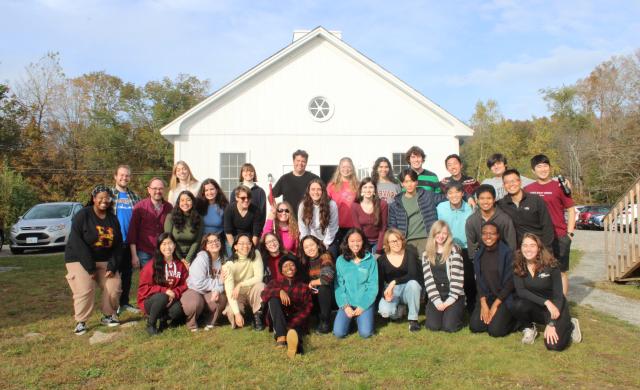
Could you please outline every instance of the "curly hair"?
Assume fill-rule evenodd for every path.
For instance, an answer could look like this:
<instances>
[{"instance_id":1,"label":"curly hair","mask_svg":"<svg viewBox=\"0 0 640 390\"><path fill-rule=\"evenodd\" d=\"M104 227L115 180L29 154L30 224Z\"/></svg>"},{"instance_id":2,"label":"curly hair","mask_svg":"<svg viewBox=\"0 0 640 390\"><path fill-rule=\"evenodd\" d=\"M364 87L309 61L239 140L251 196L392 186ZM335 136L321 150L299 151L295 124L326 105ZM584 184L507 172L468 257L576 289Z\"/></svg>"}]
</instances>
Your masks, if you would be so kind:
<instances>
[{"instance_id":1,"label":"curly hair","mask_svg":"<svg viewBox=\"0 0 640 390\"><path fill-rule=\"evenodd\" d=\"M362 189L365 184L371 183L374 187L372 202L374 206L373 210L374 222L375 227L380 223L381 219L381 208L380 203L381 201L377 194L377 186L375 182L374 182L372 178L366 177L360 182L355 200L354 201L355 203L360 204L364 198L362 194Z\"/></svg>"},{"instance_id":2,"label":"curly hair","mask_svg":"<svg viewBox=\"0 0 640 390\"><path fill-rule=\"evenodd\" d=\"M313 178L308 184L302 201L303 209L301 214L302 220L305 225L310 226L313 219L313 215L314 203L309 193L311 185L316 184L320 185L322 193L321 197L318 202L318 205L320 213L320 227L324 235L330 221L330 199L323 181L318 178Z\"/></svg>"},{"instance_id":3,"label":"curly hair","mask_svg":"<svg viewBox=\"0 0 640 390\"><path fill-rule=\"evenodd\" d=\"M184 190L178 196L176 204L171 212L171 216L174 227L177 231L182 232L186 228L187 224L189 225L192 233L196 232L198 227L201 222L201 218L199 214L195 209L196 204L196 200L193 194L189 190ZM184 195L188 196L192 202L192 207L186 214L180 209L179 204L180 198Z\"/></svg>"},{"instance_id":4,"label":"curly hair","mask_svg":"<svg viewBox=\"0 0 640 390\"><path fill-rule=\"evenodd\" d=\"M259 243L259 247L258 249L263 259L267 259L270 257L270 253L267 248L266 241L268 237L275 237L279 245L278 250L280 257L288 252L284 248L284 247L280 238L277 234L270 232L266 232L262 237ZM266 260L265 263L266 266Z\"/></svg>"},{"instance_id":5,"label":"curly hair","mask_svg":"<svg viewBox=\"0 0 640 390\"><path fill-rule=\"evenodd\" d=\"M380 157L375 160L371 173L371 178L376 185L379 182L380 178L378 171L380 164L386 162L389 168L389 172L386 177L390 182L398 184L398 180L394 177L393 172L393 168L392 164L388 158L384 157Z\"/></svg>"},{"instance_id":6,"label":"curly hair","mask_svg":"<svg viewBox=\"0 0 640 390\"><path fill-rule=\"evenodd\" d=\"M289 236L294 240L297 241L299 237L299 229L297 221L294 215L295 209L294 211L290 203L286 201L278 202L275 207L276 211L282 206L286 206L289 211L289 217L285 227L287 227ZM282 224L277 217L277 212L276 217L273 222L273 226L272 231L277 234Z\"/></svg>"},{"instance_id":7,"label":"curly hair","mask_svg":"<svg viewBox=\"0 0 640 390\"><path fill-rule=\"evenodd\" d=\"M541 240L537 235L530 233L525 233L523 236L522 242L527 239L535 241L538 251L535 261L535 274L547 266L553 268L558 266L558 263L551 252L545 247ZM514 259L514 274L520 277L524 277L528 274L527 260L523 254L521 249L517 249Z\"/></svg>"},{"instance_id":8,"label":"curly hair","mask_svg":"<svg viewBox=\"0 0 640 390\"><path fill-rule=\"evenodd\" d=\"M207 216L209 203L204 194L206 185L210 184L214 186L216 190L216 195L214 199L214 204L217 204L223 212L229 202L224 192L221 188L217 181L211 178L207 178L201 183L196 200L197 202L196 208L199 214L203 216Z\"/></svg>"}]
</instances>

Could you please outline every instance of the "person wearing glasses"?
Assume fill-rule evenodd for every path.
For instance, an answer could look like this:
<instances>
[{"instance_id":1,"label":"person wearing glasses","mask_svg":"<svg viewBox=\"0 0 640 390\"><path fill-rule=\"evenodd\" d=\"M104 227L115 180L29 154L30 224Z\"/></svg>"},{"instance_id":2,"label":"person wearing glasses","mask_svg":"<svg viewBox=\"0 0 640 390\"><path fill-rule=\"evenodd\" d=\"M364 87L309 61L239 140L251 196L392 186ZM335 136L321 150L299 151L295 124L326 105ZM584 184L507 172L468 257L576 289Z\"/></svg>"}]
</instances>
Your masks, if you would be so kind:
<instances>
[{"instance_id":1,"label":"person wearing glasses","mask_svg":"<svg viewBox=\"0 0 640 390\"><path fill-rule=\"evenodd\" d=\"M267 198L264 190L256 184L258 180L255 168L251 163L246 163L242 165L240 172L239 183L250 189L251 193L251 204L255 205L260 211L260 225L261 227L265 224ZM232 201L236 198L234 189L231 194Z\"/></svg>"},{"instance_id":2,"label":"person wearing glasses","mask_svg":"<svg viewBox=\"0 0 640 390\"><path fill-rule=\"evenodd\" d=\"M235 203L231 204L225 211L224 216L224 230L228 242L232 243L239 234L246 234L250 237L254 246L257 246L259 240L262 227L261 220L261 213L259 209L251 203L252 193L250 189L244 185L240 185L234 189L235 199Z\"/></svg>"},{"instance_id":3,"label":"person wearing glasses","mask_svg":"<svg viewBox=\"0 0 640 390\"><path fill-rule=\"evenodd\" d=\"M292 253L296 253L300 236L297 221L293 214L291 206L288 202L284 201L271 208L264 227L262 233L263 236L268 233L274 233L279 237L285 250Z\"/></svg>"},{"instance_id":4,"label":"person wearing glasses","mask_svg":"<svg viewBox=\"0 0 640 390\"><path fill-rule=\"evenodd\" d=\"M199 252L189 268L189 275L186 282L188 289L182 296L181 303L187 319L187 327L194 332L198 330L198 319L205 323L205 330L212 330L217 319L228 304L224 290L224 283L221 276L223 253L222 243L219 236L214 233L207 233L202 239Z\"/></svg>"}]
</instances>

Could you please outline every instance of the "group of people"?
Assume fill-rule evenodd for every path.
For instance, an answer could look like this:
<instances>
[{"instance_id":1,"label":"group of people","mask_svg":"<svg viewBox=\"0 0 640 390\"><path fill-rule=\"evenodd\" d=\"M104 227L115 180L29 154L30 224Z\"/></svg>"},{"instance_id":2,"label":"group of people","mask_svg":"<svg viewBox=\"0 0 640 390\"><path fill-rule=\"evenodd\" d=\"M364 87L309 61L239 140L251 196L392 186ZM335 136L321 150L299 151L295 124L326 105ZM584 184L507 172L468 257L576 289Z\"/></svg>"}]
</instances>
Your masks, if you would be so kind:
<instances>
[{"instance_id":1,"label":"group of people","mask_svg":"<svg viewBox=\"0 0 640 390\"><path fill-rule=\"evenodd\" d=\"M148 197L142 200L128 187L132 174L126 164L116 168L113 187L96 185L87 206L75 215L65 253L67 280L73 293L76 324L75 334L84 334L93 309L95 286L102 288L102 325L119 326L118 315L125 311L145 314L148 334L154 335L169 327L185 323L190 331L212 330L225 316L233 328L243 328L247 319L255 330L272 329L276 346L287 350L289 357L302 352L303 338L313 322L318 333L346 337L354 326L362 338L373 336L376 313L392 322L407 318L410 332L421 330L418 320L421 303L425 299L425 327L432 331L458 332L467 322L471 332L499 337L521 330L523 343L531 344L536 340L538 326L544 326L544 344L550 350L562 350L581 339L578 319L571 318L567 301L569 253L575 222L571 193L551 176L552 164L545 155L535 155L530 161L535 180L524 178L516 169L508 169L506 156L494 153L486 163L496 177L480 182L463 174L462 159L453 153L443 161L450 175L440 181L435 173L423 168L426 156L422 149L413 145L405 155L407 165L396 178L391 162L383 156L375 161L370 177L358 180L352 159L343 157L328 184L306 169L308 154L301 149L293 153L293 171L282 176L268 194L258 186L255 166L245 163L240 170L239 183L228 199L216 180L197 181L185 161L174 165L166 201L164 180L156 176L147 183ZM129 303L132 271L141 268L136 306Z\"/></svg>"}]
</instances>

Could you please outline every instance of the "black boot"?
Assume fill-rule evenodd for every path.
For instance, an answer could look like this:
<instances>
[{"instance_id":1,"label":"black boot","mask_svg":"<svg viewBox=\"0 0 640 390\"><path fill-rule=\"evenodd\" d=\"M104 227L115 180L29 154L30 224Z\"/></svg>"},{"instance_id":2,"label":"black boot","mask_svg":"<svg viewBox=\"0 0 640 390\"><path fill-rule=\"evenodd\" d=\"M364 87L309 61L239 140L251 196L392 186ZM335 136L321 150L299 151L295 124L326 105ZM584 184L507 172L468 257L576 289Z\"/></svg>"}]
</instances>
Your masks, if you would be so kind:
<instances>
[{"instance_id":1,"label":"black boot","mask_svg":"<svg viewBox=\"0 0 640 390\"><path fill-rule=\"evenodd\" d=\"M325 320L320 320L320 321L316 329L318 333L323 334L327 334L331 332L331 327L329 321Z\"/></svg>"},{"instance_id":2,"label":"black boot","mask_svg":"<svg viewBox=\"0 0 640 390\"><path fill-rule=\"evenodd\" d=\"M253 326L254 330L259 331L261 331L265 329L265 327L263 321L263 312L264 311L260 310L254 313Z\"/></svg>"}]
</instances>

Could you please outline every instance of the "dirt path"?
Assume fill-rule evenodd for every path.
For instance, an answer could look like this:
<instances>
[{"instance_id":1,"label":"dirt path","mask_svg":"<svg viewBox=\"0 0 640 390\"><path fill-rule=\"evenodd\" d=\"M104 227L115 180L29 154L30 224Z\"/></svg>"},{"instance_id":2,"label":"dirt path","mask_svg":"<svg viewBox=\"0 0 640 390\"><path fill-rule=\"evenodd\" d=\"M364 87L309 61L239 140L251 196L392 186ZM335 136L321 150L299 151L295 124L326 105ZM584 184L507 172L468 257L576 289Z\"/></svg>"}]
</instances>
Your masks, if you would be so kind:
<instances>
[{"instance_id":1,"label":"dirt path","mask_svg":"<svg viewBox=\"0 0 640 390\"><path fill-rule=\"evenodd\" d=\"M604 259L604 233L597 231L577 231L571 248L583 250L584 255L578 265L569 275L569 299L581 305L591 306L595 309L640 327L640 301L626 298L593 287L594 282L606 280L606 269Z\"/></svg>"}]
</instances>

